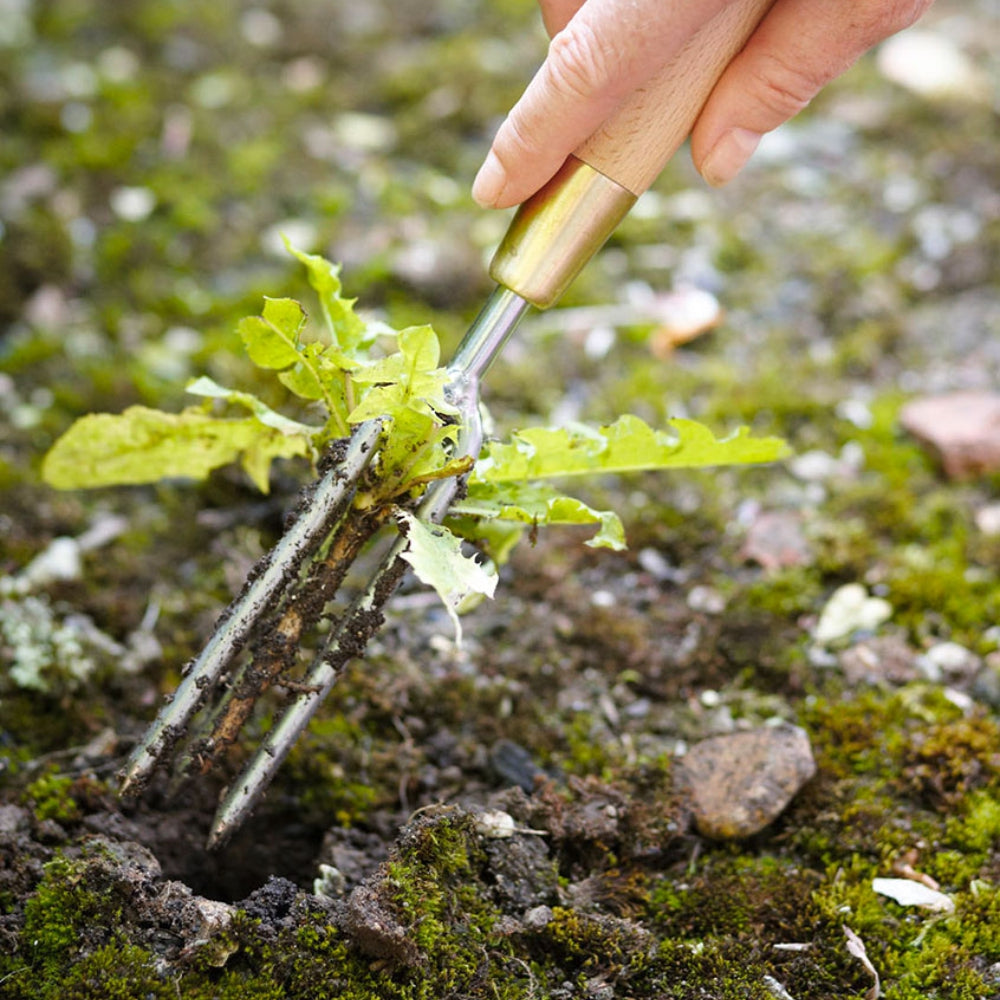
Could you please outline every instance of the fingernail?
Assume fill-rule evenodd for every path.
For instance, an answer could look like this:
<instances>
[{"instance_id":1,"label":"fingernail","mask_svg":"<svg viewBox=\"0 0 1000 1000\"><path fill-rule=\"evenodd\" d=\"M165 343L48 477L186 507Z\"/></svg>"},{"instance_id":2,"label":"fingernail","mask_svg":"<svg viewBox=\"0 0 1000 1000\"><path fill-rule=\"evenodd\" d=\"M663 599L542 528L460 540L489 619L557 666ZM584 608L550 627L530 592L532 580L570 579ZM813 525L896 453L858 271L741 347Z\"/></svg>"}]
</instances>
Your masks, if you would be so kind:
<instances>
[{"instance_id":1,"label":"fingernail","mask_svg":"<svg viewBox=\"0 0 1000 1000\"><path fill-rule=\"evenodd\" d=\"M702 177L712 186L721 186L732 180L744 166L756 149L762 137L760 134L741 128L733 128L723 134L704 159L701 168Z\"/></svg>"},{"instance_id":2,"label":"fingernail","mask_svg":"<svg viewBox=\"0 0 1000 1000\"><path fill-rule=\"evenodd\" d=\"M472 196L479 205L485 208L495 207L507 183L507 176L502 164L491 150L475 178L472 189Z\"/></svg>"}]
</instances>

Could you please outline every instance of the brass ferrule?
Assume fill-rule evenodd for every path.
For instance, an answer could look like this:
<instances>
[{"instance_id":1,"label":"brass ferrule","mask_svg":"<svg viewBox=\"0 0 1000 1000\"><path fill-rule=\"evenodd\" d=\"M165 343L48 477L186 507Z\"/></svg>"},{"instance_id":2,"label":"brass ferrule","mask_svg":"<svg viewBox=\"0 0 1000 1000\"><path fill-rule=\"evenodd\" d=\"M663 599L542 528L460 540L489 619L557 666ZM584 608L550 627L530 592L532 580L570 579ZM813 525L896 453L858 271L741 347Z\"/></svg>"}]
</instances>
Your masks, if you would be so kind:
<instances>
[{"instance_id":1,"label":"brass ferrule","mask_svg":"<svg viewBox=\"0 0 1000 1000\"><path fill-rule=\"evenodd\" d=\"M555 303L590 259L602 246L637 200L635 194L572 155L548 183L520 206L491 262L490 275L496 281L540 309L546 309Z\"/></svg>"}]
</instances>

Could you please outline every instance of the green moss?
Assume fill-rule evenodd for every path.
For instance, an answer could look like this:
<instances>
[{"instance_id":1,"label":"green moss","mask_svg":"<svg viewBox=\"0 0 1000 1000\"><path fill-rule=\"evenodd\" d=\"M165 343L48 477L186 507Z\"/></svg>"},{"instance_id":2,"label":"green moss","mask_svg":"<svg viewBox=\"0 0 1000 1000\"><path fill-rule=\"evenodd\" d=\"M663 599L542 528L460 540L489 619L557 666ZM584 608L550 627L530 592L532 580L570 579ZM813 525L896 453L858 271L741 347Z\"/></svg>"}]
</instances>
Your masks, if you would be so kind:
<instances>
[{"instance_id":1,"label":"green moss","mask_svg":"<svg viewBox=\"0 0 1000 1000\"><path fill-rule=\"evenodd\" d=\"M353 780L350 775L365 774L364 756L374 734L366 731L358 722L341 713L314 721L310 730L311 738L308 747L299 746L292 753L289 764L289 779L298 787L297 796L305 818L328 823L332 820L340 826L351 826L361 821L380 796L375 782L368 780Z\"/></svg>"},{"instance_id":2,"label":"green moss","mask_svg":"<svg viewBox=\"0 0 1000 1000\"><path fill-rule=\"evenodd\" d=\"M963 851L980 852L987 851L1000 841L1000 801L995 792L980 790L966 797L963 806L963 815L949 819L946 829L948 842Z\"/></svg>"},{"instance_id":3,"label":"green moss","mask_svg":"<svg viewBox=\"0 0 1000 1000\"><path fill-rule=\"evenodd\" d=\"M751 612L768 612L776 616L791 620L815 608L822 595L822 583L815 571L805 568L792 567L774 572L746 587L739 596Z\"/></svg>"},{"instance_id":4,"label":"green moss","mask_svg":"<svg viewBox=\"0 0 1000 1000\"><path fill-rule=\"evenodd\" d=\"M772 940L803 940L811 935L813 918L810 897L817 875L800 868L792 861L769 855L754 856L714 852L680 890L671 883L664 883L651 896L649 916L667 936L689 939L702 939L715 936L729 938L764 936Z\"/></svg>"},{"instance_id":5,"label":"green moss","mask_svg":"<svg viewBox=\"0 0 1000 1000\"><path fill-rule=\"evenodd\" d=\"M447 818L418 826L413 830L403 851L389 861L386 872L392 905L401 923L409 929L414 943L422 954L422 962L432 967L451 984L454 977L471 977L480 961L475 955L476 945L484 943L499 913L477 891L473 881L473 860L469 853L475 850L474 831L470 816L461 816L454 820Z\"/></svg>"},{"instance_id":6,"label":"green moss","mask_svg":"<svg viewBox=\"0 0 1000 1000\"><path fill-rule=\"evenodd\" d=\"M969 793L978 789L989 788L995 793L1000 787L1000 721L993 715L978 714L972 716L938 722L913 735L903 762L903 774L912 789L933 807L943 809L955 806Z\"/></svg>"},{"instance_id":7,"label":"green moss","mask_svg":"<svg viewBox=\"0 0 1000 1000\"><path fill-rule=\"evenodd\" d=\"M25 790L23 800L27 806L31 808L36 819L42 821L50 819L65 823L80 818L80 809L71 792L74 781L72 777L58 774L55 770L51 770L30 784Z\"/></svg>"},{"instance_id":8,"label":"green moss","mask_svg":"<svg viewBox=\"0 0 1000 1000\"><path fill-rule=\"evenodd\" d=\"M555 753L553 762L559 769L571 774L609 779L616 769L620 769L624 756L620 742L612 738L604 721L587 712L576 712L560 728L560 732L566 743L565 751Z\"/></svg>"},{"instance_id":9,"label":"green moss","mask_svg":"<svg viewBox=\"0 0 1000 1000\"><path fill-rule=\"evenodd\" d=\"M74 861L60 854L46 865L43 879L25 905L24 926L17 951L0 968L0 979L10 974L11 1000L61 998L120 998L151 995L157 998L165 995L149 954L129 943L121 930L127 906L127 894L120 885L110 884L100 876L107 871L94 854ZM26 964L32 970L29 978L17 972Z\"/></svg>"},{"instance_id":10,"label":"green moss","mask_svg":"<svg viewBox=\"0 0 1000 1000\"><path fill-rule=\"evenodd\" d=\"M75 962L59 985L58 996L69 1000L177 1000L176 986L162 977L155 969L153 956L145 950L118 940L103 946Z\"/></svg>"},{"instance_id":11,"label":"green moss","mask_svg":"<svg viewBox=\"0 0 1000 1000\"><path fill-rule=\"evenodd\" d=\"M648 963L648 953L651 939L634 924L605 917L600 917L565 907L554 907L551 921L545 927L536 944L540 955L558 962L564 973L593 975L625 980L643 972Z\"/></svg>"},{"instance_id":12,"label":"green moss","mask_svg":"<svg viewBox=\"0 0 1000 1000\"><path fill-rule=\"evenodd\" d=\"M477 841L472 818L460 813L422 817L410 827L385 868L376 892L387 918L406 928L406 939L417 950L401 963L404 946L376 961L363 953L321 912L299 912L298 927L264 933L256 922L238 916L229 932L236 949L222 972L204 969L185 983L185 996L256 997L286 996L298 1000L371 1000L436 1000L441 997L516 999L529 995L530 977L522 966L504 961L510 944L494 930L499 913L487 898L487 889L478 882ZM266 991L267 983L281 986L272 995ZM215 992L207 992L211 981Z\"/></svg>"}]
</instances>

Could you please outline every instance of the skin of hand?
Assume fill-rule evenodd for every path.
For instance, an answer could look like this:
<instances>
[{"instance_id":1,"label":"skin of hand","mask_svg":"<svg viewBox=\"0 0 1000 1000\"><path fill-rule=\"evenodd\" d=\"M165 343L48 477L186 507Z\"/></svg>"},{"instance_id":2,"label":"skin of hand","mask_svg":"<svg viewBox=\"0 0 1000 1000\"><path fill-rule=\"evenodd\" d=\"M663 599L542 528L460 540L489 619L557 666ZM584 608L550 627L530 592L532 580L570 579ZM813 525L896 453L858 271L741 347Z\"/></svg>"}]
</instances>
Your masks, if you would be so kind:
<instances>
[{"instance_id":1,"label":"skin of hand","mask_svg":"<svg viewBox=\"0 0 1000 1000\"><path fill-rule=\"evenodd\" d=\"M518 204L542 186L572 152L608 118L620 102L664 67L697 31L732 0L539 0L543 19L551 40L545 61L500 128L473 185L473 198L484 207L504 208ZM763 135L801 111L825 85L848 69L857 58L880 41L917 21L933 0L776 0L745 46L720 77L691 132L692 161L707 182L715 187L729 182L747 162Z\"/></svg>"}]
</instances>

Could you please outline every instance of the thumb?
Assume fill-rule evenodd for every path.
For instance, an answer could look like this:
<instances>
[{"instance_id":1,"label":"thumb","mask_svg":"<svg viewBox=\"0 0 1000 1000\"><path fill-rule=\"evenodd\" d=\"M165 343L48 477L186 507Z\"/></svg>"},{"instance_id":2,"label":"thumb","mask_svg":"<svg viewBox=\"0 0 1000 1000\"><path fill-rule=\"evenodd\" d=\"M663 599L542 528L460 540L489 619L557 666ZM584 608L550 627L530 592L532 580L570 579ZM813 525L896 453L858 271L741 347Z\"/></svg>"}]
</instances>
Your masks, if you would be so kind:
<instances>
[{"instance_id":1,"label":"thumb","mask_svg":"<svg viewBox=\"0 0 1000 1000\"><path fill-rule=\"evenodd\" d=\"M691 152L696 167L709 184L720 186L733 178L750 158L763 134L775 128L802 110L825 85L848 69L865 51L895 32L912 24L929 7L932 0L859 0L855 2L832 2L828 0L778 0L741 52L727 68L713 90L691 134Z\"/></svg>"}]
</instances>

